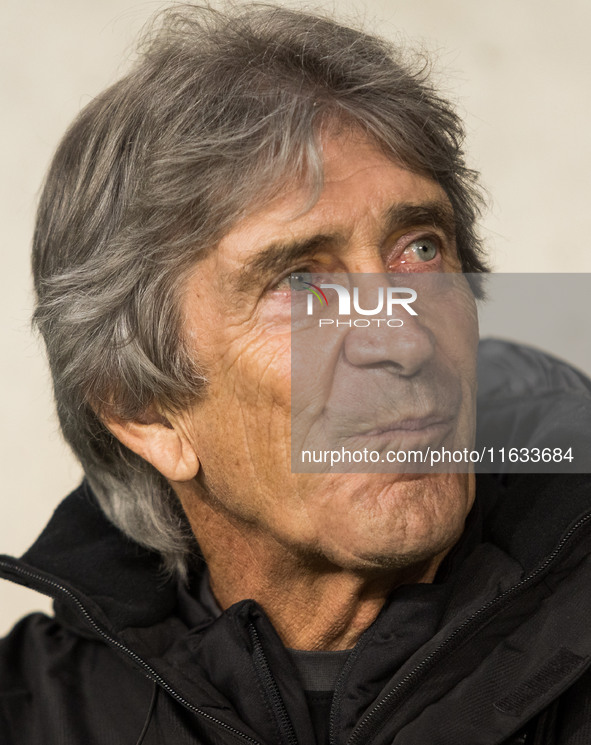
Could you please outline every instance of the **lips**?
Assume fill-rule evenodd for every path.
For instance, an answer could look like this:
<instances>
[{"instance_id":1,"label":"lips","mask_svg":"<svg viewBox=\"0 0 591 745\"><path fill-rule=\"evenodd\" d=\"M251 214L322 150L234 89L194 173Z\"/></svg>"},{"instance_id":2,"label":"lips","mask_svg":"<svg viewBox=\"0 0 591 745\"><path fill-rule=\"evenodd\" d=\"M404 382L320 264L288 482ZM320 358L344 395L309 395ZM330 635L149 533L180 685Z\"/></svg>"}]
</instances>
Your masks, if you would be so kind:
<instances>
[{"instance_id":1,"label":"lips","mask_svg":"<svg viewBox=\"0 0 591 745\"><path fill-rule=\"evenodd\" d=\"M359 432L357 436L377 436L389 433L389 434L420 432L430 430L441 430L449 428L453 423L455 417L451 415L433 414L428 416L418 417L401 418L394 421L383 424L368 430Z\"/></svg>"}]
</instances>

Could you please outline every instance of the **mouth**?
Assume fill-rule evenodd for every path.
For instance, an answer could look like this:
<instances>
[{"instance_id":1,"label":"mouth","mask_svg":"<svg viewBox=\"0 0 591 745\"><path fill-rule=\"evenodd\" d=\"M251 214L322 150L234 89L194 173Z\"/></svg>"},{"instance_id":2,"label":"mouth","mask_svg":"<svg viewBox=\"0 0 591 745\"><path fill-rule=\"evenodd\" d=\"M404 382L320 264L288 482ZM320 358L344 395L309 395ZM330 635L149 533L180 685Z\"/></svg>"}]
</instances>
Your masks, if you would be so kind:
<instances>
[{"instance_id":1,"label":"mouth","mask_svg":"<svg viewBox=\"0 0 591 745\"><path fill-rule=\"evenodd\" d=\"M401 434L422 433L446 431L453 425L456 417L437 415L433 415L417 418L417 417L401 419L381 425L368 430L359 432L357 436L366 437L371 437L380 436L386 434Z\"/></svg>"},{"instance_id":2,"label":"mouth","mask_svg":"<svg viewBox=\"0 0 591 745\"><path fill-rule=\"evenodd\" d=\"M350 446L354 444L356 448L363 446L380 451L385 449L399 451L424 450L429 447L440 447L453 438L457 421L455 416L441 415L430 415L432 416L403 418L358 432L348 439Z\"/></svg>"}]
</instances>

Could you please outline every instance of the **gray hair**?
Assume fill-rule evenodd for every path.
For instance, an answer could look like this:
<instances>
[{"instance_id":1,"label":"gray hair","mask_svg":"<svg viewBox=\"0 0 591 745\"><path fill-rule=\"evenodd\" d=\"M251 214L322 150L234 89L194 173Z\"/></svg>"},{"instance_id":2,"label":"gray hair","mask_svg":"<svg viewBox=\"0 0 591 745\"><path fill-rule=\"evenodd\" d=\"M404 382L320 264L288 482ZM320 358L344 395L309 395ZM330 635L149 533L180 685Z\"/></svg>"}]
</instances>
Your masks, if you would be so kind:
<instances>
[{"instance_id":1,"label":"gray hair","mask_svg":"<svg viewBox=\"0 0 591 745\"><path fill-rule=\"evenodd\" d=\"M166 10L143 40L139 60L127 75L87 105L68 130L55 155L42 193L34 238L33 263L37 303L34 319L46 342L61 427L107 517L132 539L162 555L166 568L184 573L196 544L176 495L161 474L113 437L99 418L107 407L126 420L140 419L152 404L177 412L204 393L206 381L184 338L179 301L181 287L191 268L245 214L268 199L286 179L305 180L317 196L322 185L321 130L331 122L361 130L395 162L440 184L454 207L458 248L464 272L485 271L475 222L482 204L475 173L464 165L462 124L454 110L431 86L424 58L408 58L385 41L322 17L268 5L242 5L226 11L188 5Z\"/></svg>"}]
</instances>

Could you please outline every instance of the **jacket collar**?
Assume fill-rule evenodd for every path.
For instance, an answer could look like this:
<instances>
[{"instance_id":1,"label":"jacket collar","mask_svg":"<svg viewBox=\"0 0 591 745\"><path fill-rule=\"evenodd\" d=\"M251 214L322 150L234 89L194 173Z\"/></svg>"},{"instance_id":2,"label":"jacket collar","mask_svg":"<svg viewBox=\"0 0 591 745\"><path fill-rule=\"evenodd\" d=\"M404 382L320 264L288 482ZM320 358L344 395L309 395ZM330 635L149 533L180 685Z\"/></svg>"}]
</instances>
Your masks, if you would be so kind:
<instances>
[{"instance_id":1,"label":"jacket collar","mask_svg":"<svg viewBox=\"0 0 591 745\"><path fill-rule=\"evenodd\" d=\"M59 505L42 534L21 558L22 563L66 585L77 594L93 601L101 608L112 630L116 632L127 627L152 626L171 616L177 604L177 581L163 573L160 555L148 550L128 538L105 517L86 481Z\"/></svg>"}]
</instances>

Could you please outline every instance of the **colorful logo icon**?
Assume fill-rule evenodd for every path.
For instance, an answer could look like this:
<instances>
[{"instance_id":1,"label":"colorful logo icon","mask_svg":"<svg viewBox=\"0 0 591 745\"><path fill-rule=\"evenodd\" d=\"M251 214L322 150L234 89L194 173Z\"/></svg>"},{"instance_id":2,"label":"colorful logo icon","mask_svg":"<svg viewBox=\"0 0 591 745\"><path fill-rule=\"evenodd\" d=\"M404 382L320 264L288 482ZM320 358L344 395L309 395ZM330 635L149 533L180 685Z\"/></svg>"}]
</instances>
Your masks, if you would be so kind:
<instances>
[{"instance_id":1,"label":"colorful logo icon","mask_svg":"<svg viewBox=\"0 0 591 745\"><path fill-rule=\"evenodd\" d=\"M302 283L307 286L309 291L313 296L317 297L321 305L328 305L328 301L326 296L322 289L318 286L314 284L307 282ZM311 305L311 296L309 296L308 304Z\"/></svg>"}]
</instances>

